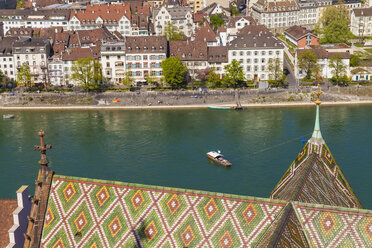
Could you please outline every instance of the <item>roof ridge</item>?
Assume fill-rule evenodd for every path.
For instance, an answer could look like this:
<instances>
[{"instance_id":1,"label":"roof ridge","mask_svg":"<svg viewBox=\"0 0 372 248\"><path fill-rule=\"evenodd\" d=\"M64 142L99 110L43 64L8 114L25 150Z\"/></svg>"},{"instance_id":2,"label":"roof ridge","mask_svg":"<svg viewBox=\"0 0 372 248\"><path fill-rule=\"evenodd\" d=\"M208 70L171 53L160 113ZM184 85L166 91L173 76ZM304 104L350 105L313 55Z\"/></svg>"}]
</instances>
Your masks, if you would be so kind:
<instances>
[{"instance_id":1,"label":"roof ridge","mask_svg":"<svg viewBox=\"0 0 372 248\"><path fill-rule=\"evenodd\" d=\"M52 180L59 179L64 179L74 181L82 181L94 183L105 184L130 187L166 191L175 191L180 193L195 194L201 195L212 196L222 197L235 199L248 200L276 203L281 204L285 204L287 201L275 199L249 196L230 194L199 190L185 189L173 187L158 186L154 185L149 185L132 183L116 181L97 179L85 178L81 177L77 177L58 175L54 175Z\"/></svg>"},{"instance_id":2,"label":"roof ridge","mask_svg":"<svg viewBox=\"0 0 372 248\"><path fill-rule=\"evenodd\" d=\"M346 212L358 214L363 214L372 215L372 210L367 209L355 208L350 208L338 206L329 205L312 203L303 202L297 201L293 201L293 202L297 208L307 208L322 209L330 211L340 212Z\"/></svg>"}]
</instances>

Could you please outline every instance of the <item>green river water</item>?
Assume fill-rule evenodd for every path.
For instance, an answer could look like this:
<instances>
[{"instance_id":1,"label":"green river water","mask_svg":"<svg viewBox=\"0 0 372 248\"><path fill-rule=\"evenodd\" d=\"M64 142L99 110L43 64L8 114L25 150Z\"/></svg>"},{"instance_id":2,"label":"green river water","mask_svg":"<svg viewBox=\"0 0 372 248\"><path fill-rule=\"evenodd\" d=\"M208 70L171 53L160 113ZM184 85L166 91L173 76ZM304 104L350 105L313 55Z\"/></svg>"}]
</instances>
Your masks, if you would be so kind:
<instances>
[{"instance_id":1,"label":"green river water","mask_svg":"<svg viewBox=\"0 0 372 248\"><path fill-rule=\"evenodd\" d=\"M315 106L303 107L273 108L254 108L242 111L231 111L202 109L198 110L143 110L139 111L121 110L49 111L0 111L0 114L12 113L19 116L14 119L0 119L0 198L16 198L15 192L22 184L30 185L30 194L32 194L37 173L40 154L33 150L33 145L39 144L38 130L43 129L46 133L46 141L54 146L48 153L51 167L57 174L147 184L212 191L262 197L268 197L271 191L303 147L302 137L309 138L313 130ZM372 209L372 105L353 106L321 106L321 128L324 139L354 190L365 208ZM209 163L204 153L219 149L233 164L232 168L228 169Z\"/></svg>"}]
</instances>

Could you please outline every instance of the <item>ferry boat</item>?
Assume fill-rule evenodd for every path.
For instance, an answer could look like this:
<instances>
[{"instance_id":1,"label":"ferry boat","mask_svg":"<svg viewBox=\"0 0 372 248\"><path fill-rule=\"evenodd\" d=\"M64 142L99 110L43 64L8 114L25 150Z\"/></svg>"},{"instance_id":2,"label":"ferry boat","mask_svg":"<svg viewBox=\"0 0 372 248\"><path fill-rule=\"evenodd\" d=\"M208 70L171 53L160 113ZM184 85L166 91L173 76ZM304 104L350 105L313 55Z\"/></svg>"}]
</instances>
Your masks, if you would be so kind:
<instances>
[{"instance_id":1,"label":"ferry boat","mask_svg":"<svg viewBox=\"0 0 372 248\"><path fill-rule=\"evenodd\" d=\"M230 167L232 165L228 160L224 158L222 154L221 155L220 151L216 152L215 151L211 151L207 153L207 157L217 163L222 165L226 167Z\"/></svg>"},{"instance_id":2,"label":"ferry boat","mask_svg":"<svg viewBox=\"0 0 372 248\"><path fill-rule=\"evenodd\" d=\"M3 114L3 119L11 119L15 117L15 115L13 114Z\"/></svg>"}]
</instances>

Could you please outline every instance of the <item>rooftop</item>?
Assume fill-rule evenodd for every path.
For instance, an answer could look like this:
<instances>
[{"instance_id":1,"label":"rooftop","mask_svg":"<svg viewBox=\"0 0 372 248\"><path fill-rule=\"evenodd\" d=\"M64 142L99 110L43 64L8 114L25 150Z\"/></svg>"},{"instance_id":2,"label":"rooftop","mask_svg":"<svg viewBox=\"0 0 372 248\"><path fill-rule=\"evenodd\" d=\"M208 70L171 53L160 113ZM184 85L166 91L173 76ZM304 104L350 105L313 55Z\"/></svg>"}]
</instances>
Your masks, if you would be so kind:
<instances>
[{"instance_id":1,"label":"rooftop","mask_svg":"<svg viewBox=\"0 0 372 248\"><path fill-rule=\"evenodd\" d=\"M13 223L13 211L17 209L18 203L17 205L17 200L11 199L0 199L0 218L1 222L0 229L0 247L6 247L9 243L9 235L8 230L12 227Z\"/></svg>"}]
</instances>

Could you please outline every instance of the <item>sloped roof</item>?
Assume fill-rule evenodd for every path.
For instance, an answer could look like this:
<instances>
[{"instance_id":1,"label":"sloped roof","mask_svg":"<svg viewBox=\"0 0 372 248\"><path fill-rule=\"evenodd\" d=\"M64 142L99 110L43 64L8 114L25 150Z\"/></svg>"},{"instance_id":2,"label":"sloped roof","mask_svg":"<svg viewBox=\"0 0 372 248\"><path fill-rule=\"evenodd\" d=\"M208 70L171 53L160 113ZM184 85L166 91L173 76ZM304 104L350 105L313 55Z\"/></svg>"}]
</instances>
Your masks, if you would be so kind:
<instances>
[{"instance_id":1,"label":"sloped roof","mask_svg":"<svg viewBox=\"0 0 372 248\"><path fill-rule=\"evenodd\" d=\"M93 24L98 17L107 22L108 21L114 23L118 23L119 20L124 16L126 16L130 21L131 17L130 7L129 5L117 4L98 4L96 5L87 5L86 9L81 11L73 11L72 10L70 19L74 16L81 21L89 22Z\"/></svg>"},{"instance_id":2,"label":"sloped roof","mask_svg":"<svg viewBox=\"0 0 372 248\"><path fill-rule=\"evenodd\" d=\"M351 208L362 208L361 204L331 153L321 136L319 124L319 106L317 106L316 122L314 130L313 137L308 141L303 149L294 161L271 193L270 198L291 201L296 201L346 207Z\"/></svg>"},{"instance_id":3,"label":"sloped roof","mask_svg":"<svg viewBox=\"0 0 372 248\"><path fill-rule=\"evenodd\" d=\"M178 57L183 61L207 61L207 43L203 41L196 40L192 41L186 40L187 41L181 40L177 41L169 41L169 45L170 55L172 57Z\"/></svg>"},{"instance_id":4,"label":"sloped roof","mask_svg":"<svg viewBox=\"0 0 372 248\"><path fill-rule=\"evenodd\" d=\"M356 8L352 10L354 12L355 16L359 17L364 16L372 16L372 7L368 8Z\"/></svg>"},{"instance_id":5,"label":"sloped roof","mask_svg":"<svg viewBox=\"0 0 372 248\"><path fill-rule=\"evenodd\" d=\"M210 42L217 42L217 35L216 33L209 22L205 21L196 32L194 36L196 40Z\"/></svg>"},{"instance_id":6,"label":"sloped roof","mask_svg":"<svg viewBox=\"0 0 372 248\"><path fill-rule=\"evenodd\" d=\"M13 223L13 211L17 209L18 203L17 205L17 200L13 199L0 199L0 218L1 222L0 227L0 247L5 247L10 243L8 230L12 227Z\"/></svg>"},{"instance_id":7,"label":"sloped roof","mask_svg":"<svg viewBox=\"0 0 372 248\"><path fill-rule=\"evenodd\" d=\"M119 244L123 247L165 247L247 247L255 244L286 204L281 201L250 197L163 187L98 180L60 176L55 175L53 179L48 202L41 243L41 247L51 247L57 244L62 244L66 247L90 247L95 243L97 247L113 247Z\"/></svg>"},{"instance_id":8,"label":"sloped roof","mask_svg":"<svg viewBox=\"0 0 372 248\"><path fill-rule=\"evenodd\" d=\"M285 34L286 33L291 36L297 40L298 40L305 36L309 34L316 37L316 35L315 35L305 28L300 26L295 25L285 30Z\"/></svg>"}]
</instances>

